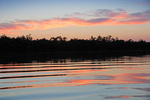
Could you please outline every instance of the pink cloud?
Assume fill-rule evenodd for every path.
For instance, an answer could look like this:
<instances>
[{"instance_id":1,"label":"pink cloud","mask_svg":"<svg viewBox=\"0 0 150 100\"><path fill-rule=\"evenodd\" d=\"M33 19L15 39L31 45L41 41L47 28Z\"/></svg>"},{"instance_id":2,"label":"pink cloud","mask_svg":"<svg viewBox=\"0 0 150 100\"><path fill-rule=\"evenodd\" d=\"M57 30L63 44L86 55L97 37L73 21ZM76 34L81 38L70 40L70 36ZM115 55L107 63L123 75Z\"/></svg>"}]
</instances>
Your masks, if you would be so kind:
<instances>
[{"instance_id":1,"label":"pink cloud","mask_svg":"<svg viewBox=\"0 0 150 100\"><path fill-rule=\"evenodd\" d=\"M15 32L7 30L0 30L0 34L10 34L19 35L20 33Z\"/></svg>"},{"instance_id":2,"label":"pink cloud","mask_svg":"<svg viewBox=\"0 0 150 100\"><path fill-rule=\"evenodd\" d=\"M78 15L88 15L95 17L97 18L95 18L86 20L81 18L77 18L73 17L69 18L56 18L45 20L38 21L34 20L26 20L18 21L11 23L1 23L0 26L0 32L2 32L6 34L8 34L15 30L23 31L24 30L38 30L36 29L44 30L48 29L61 27L74 26L87 26L104 25L131 25L142 24L149 23L150 21L150 12L149 10L144 12L140 12L128 14L125 10L119 10L115 11L107 9L98 9L100 10L93 11L92 10L91 15L89 14L83 13L85 14L78 13Z\"/></svg>"}]
</instances>

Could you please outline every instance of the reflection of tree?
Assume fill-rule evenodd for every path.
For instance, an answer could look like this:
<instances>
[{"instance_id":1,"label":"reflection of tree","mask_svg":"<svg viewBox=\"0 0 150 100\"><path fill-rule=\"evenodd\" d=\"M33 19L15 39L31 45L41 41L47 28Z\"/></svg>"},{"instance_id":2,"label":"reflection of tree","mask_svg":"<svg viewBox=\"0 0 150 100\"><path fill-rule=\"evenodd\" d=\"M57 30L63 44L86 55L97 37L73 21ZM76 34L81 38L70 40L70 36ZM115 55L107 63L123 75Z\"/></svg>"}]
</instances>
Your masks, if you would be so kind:
<instances>
[{"instance_id":1,"label":"reflection of tree","mask_svg":"<svg viewBox=\"0 0 150 100\"><path fill-rule=\"evenodd\" d=\"M100 35L96 37L92 36L91 37L90 39L82 39L74 38L67 41L66 39L68 38L59 36L55 37L51 37L50 40L48 40L44 38L42 39L32 40L31 34L24 36L19 36L15 38L11 38L5 35L0 36L0 49L2 52L0 53L11 52L41 52L62 51L60 52L65 51L106 51L131 50L150 50L150 42L147 42L143 40L142 39L138 41L134 41L131 39L127 40L127 41L116 38L114 38L110 35L104 37L100 36Z\"/></svg>"}]
</instances>

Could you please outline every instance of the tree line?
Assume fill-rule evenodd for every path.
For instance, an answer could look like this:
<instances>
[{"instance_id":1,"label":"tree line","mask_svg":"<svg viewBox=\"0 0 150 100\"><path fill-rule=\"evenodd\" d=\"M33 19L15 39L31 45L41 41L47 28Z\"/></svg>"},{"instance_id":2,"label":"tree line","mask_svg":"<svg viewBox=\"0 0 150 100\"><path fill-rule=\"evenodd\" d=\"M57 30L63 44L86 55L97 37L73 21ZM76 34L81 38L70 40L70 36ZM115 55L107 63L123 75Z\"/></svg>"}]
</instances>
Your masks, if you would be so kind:
<instances>
[{"instance_id":1,"label":"tree line","mask_svg":"<svg viewBox=\"0 0 150 100\"><path fill-rule=\"evenodd\" d=\"M0 49L1 53L21 53L44 52L69 52L88 51L115 51L134 50L150 50L150 42L147 42L143 40L142 39L138 41L134 41L131 39L125 41L125 40L120 39L116 38L118 37L114 38L110 35L104 37L100 36L100 35L96 37L92 36L88 39L81 39L75 38L68 40L67 41L67 37L63 37L59 36L55 37L51 37L50 39L44 39L46 38L33 40L31 36L31 34L24 36L13 37L9 37L5 35L0 36Z\"/></svg>"}]
</instances>

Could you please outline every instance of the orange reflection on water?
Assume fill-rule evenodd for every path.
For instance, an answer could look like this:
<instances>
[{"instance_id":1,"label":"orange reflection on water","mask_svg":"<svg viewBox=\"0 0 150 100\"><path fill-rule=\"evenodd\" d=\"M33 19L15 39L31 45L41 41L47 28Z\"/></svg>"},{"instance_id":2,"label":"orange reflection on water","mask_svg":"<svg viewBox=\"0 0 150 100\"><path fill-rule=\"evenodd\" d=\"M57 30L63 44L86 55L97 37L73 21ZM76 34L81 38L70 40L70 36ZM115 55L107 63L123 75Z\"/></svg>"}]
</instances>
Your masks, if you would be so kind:
<instances>
[{"instance_id":1,"label":"orange reflection on water","mask_svg":"<svg viewBox=\"0 0 150 100\"><path fill-rule=\"evenodd\" d=\"M9 85L5 87L0 87L0 90L9 89L31 88L51 87L67 87L71 86L90 85L94 85L92 84L99 85L103 85L122 84L129 84L146 83L150 83L149 78L150 75L149 70L147 65L140 65L140 67L135 63L124 63L126 64L119 63L117 66L117 63L113 63L112 66L109 62L102 65L100 64L79 64L62 64L46 64L38 64L35 66L31 64L32 65L23 65L11 66L13 65L4 66L0 67L1 68L8 68L8 70L2 69L0 72L0 74L3 74L3 78L1 75L0 79L10 79L10 83L14 83L15 85L11 86ZM125 95L127 96L123 96L113 97L116 98L128 98L131 96ZM26 78L35 79L35 81L29 81L31 80L24 81L25 77ZM56 78L58 77L62 77L61 81ZM46 81L41 80L41 78L46 78ZM51 78L53 79L55 76L55 81L52 81ZM22 79L23 81L19 81L16 79ZM11 76L6 75L7 72ZM27 85L23 83L25 83L30 83ZM20 83L24 84L22 85L18 84ZM32 73L34 72L35 74Z\"/></svg>"},{"instance_id":2,"label":"orange reflection on water","mask_svg":"<svg viewBox=\"0 0 150 100\"><path fill-rule=\"evenodd\" d=\"M130 73L126 73L124 74L119 74L115 76L115 80L116 80L129 83L150 83L150 81L145 78L150 76L150 74L146 73L133 73L135 74Z\"/></svg>"},{"instance_id":3,"label":"orange reflection on water","mask_svg":"<svg viewBox=\"0 0 150 100\"><path fill-rule=\"evenodd\" d=\"M115 96L108 96L103 98L110 99L115 99L119 98L117 99L122 98L120 99L124 98L128 98L137 97L135 98L140 97L141 99L142 100L146 100L141 98L143 98L147 97L148 98L150 97L150 95L142 95L136 94L138 95L127 95ZM136 100L137 99L135 99L135 100ZM147 100L148 100L148 99L147 99Z\"/></svg>"},{"instance_id":4,"label":"orange reflection on water","mask_svg":"<svg viewBox=\"0 0 150 100\"><path fill-rule=\"evenodd\" d=\"M121 96L114 96L104 97L107 98L111 99L124 98L129 98L133 96L129 95L123 95Z\"/></svg>"},{"instance_id":5,"label":"orange reflection on water","mask_svg":"<svg viewBox=\"0 0 150 100\"><path fill-rule=\"evenodd\" d=\"M20 86L4 87L0 88L0 90L8 89L12 89L27 88L34 88L49 87L61 87L68 86L66 87L71 86L77 86L84 85L99 84L103 85L106 84L106 85L110 84L108 85L113 84L127 84L142 83L150 83L150 81L144 78L146 77L150 74L140 73L141 74L136 73L138 74L124 73L126 74L111 75L113 76L108 75L110 76L105 75L104 77L107 77L103 79L102 77L102 80L100 75L99 74L98 78L94 79L69 79L64 82L53 83L43 84L38 84L26 85ZM34 81L26 81L30 83ZM97 77L96 75L95 77Z\"/></svg>"}]
</instances>

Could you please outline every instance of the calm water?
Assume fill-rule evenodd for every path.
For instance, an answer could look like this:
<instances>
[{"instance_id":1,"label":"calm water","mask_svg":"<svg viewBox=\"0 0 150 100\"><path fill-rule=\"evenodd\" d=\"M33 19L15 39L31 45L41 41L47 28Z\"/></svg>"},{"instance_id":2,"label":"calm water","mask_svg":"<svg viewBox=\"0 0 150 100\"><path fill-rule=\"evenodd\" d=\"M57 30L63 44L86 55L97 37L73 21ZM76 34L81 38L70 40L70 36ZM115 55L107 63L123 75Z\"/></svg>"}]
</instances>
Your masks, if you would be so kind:
<instances>
[{"instance_id":1,"label":"calm water","mask_svg":"<svg viewBox=\"0 0 150 100\"><path fill-rule=\"evenodd\" d=\"M42 62L34 60L29 63L18 63L10 62L6 64L0 64L0 100L150 100L150 55L145 55L141 56L126 56L116 57L104 59L89 59L85 60L81 59L58 59Z\"/></svg>"}]
</instances>

